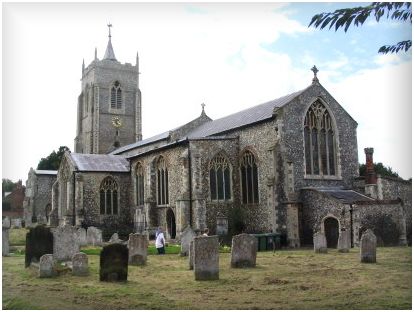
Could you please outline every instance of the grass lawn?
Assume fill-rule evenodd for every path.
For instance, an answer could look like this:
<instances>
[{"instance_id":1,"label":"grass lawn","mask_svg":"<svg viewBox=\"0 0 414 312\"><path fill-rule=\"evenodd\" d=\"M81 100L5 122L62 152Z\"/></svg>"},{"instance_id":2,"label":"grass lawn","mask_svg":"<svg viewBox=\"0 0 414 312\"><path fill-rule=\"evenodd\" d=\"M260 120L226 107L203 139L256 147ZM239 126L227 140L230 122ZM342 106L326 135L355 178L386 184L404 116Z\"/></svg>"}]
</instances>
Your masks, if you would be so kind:
<instances>
[{"instance_id":1,"label":"grass lawn","mask_svg":"<svg viewBox=\"0 0 414 312\"><path fill-rule=\"evenodd\" d=\"M393 248L377 248L377 264L362 264L359 260L359 251L356 247L349 253L343 254L330 249L328 254L314 254L311 249L285 250L273 252L260 252L257 256L257 267L250 269L230 269L230 253L220 253L220 279L216 281L194 281L194 271L188 270L188 259L175 254L157 255L149 255L147 265L143 267L129 266L128 282L124 283L99 282L99 255L89 255L90 277L75 277L69 274L50 279L40 279L33 268L24 269L24 256L18 255L3 257L3 309L10 309L411 309L412 296L411 261L411 248L395 247Z\"/></svg>"}]
</instances>

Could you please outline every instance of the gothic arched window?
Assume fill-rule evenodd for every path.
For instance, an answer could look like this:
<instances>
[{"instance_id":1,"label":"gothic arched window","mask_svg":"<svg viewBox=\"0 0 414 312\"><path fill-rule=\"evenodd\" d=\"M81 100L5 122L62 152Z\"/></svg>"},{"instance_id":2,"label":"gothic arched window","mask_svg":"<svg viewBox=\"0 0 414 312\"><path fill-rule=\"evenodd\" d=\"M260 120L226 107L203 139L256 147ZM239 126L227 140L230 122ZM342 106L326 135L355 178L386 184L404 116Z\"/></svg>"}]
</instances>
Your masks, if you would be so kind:
<instances>
[{"instance_id":1,"label":"gothic arched window","mask_svg":"<svg viewBox=\"0 0 414 312\"><path fill-rule=\"evenodd\" d=\"M223 155L219 155L211 160L210 165L210 184L211 200L227 200L231 199L231 170L230 165L227 159Z\"/></svg>"},{"instance_id":2,"label":"gothic arched window","mask_svg":"<svg viewBox=\"0 0 414 312\"><path fill-rule=\"evenodd\" d=\"M111 108L114 109L121 109L122 107L122 90L119 81L115 81L115 82L111 88Z\"/></svg>"},{"instance_id":3,"label":"gothic arched window","mask_svg":"<svg viewBox=\"0 0 414 312\"><path fill-rule=\"evenodd\" d=\"M136 202L138 206L143 205L144 203L144 171L143 167L141 163L138 163L136 167L136 175L135 180L136 178Z\"/></svg>"},{"instance_id":4,"label":"gothic arched window","mask_svg":"<svg viewBox=\"0 0 414 312\"><path fill-rule=\"evenodd\" d=\"M257 162L255 156L250 151L246 151L243 155L240 164L241 177L242 195L242 202L246 204L259 203L258 188L258 171Z\"/></svg>"},{"instance_id":5,"label":"gothic arched window","mask_svg":"<svg viewBox=\"0 0 414 312\"><path fill-rule=\"evenodd\" d=\"M112 214L118 214L118 185L114 179L110 177L106 177L102 182L100 186L100 213L109 215Z\"/></svg>"},{"instance_id":6,"label":"gothic arched window","mask_svg":"<svg viewBox=\"0 0 414 312\"><path fill-rule=\"evenodd\" d=\"M305 117L304 126L305 158L305 171L307 175L319 175L334 176L336 172L335 141L335 134L332 120L327 108L319 101L317 101L311 105Z\"/></svg>"},{"instance_id":7,"label":"gothic arched window","mask_svg":"<svg viewBox=\"0 0 414 312\"><path fill-rule=\"evenodd\" d=\"M168 171L165 160L162 156L158 159L157 166L157 204L160 205L168 205L169 201L168 186Z\"/></svg>"}]
</instances>

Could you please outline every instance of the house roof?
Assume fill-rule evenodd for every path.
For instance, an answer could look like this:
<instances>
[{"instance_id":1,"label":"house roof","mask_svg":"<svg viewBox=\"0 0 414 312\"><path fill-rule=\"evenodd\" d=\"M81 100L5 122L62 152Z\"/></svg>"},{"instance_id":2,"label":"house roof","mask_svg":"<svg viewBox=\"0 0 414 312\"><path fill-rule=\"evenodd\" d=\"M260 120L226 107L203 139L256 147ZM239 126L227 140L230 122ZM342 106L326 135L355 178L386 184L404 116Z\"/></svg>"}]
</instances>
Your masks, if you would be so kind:
<instances>
[{"instance_id":1,"label":"house roof","mask_svg":"<svg viewBox=\"0 0 414 312\"><path fill-rule=\"evenodd\" d=\"M53 170L35 170L35 174L38 175L57 175L57 171Z\"/></svg>"},{"instance_id":2,"label":"house roof","mask_svg":"<svg viewBox=\"0 0 414 312\"><path fill-rule=\"evenodd\" d=\"M185 134L186 137L192 139L204 138L210 136L219 134L228 131L273 118L275 109L283 106L287 104L307 89L304 89L290 94L268 102L260 104L222 118L215 120L208 121L191 131ZM169 138L170 134L180 128L179 127L172 130L165 132L135 143L124 146L112 152L111 154L118 154L126 151L162 140L165 140Z\"/></svg>"},{"instance_id":3,"label":"house roof","mask_svg":"<svg viewBox=\"0 0 414 312\"><path fill-rule=\"evenodd\" d=\"M71 153L69 155L75 166L76 170L80 171L99 172L130 172L130 165L128 160L123 156L114 155L96 154L87 154Z\"/></svg>"}]
</instances>

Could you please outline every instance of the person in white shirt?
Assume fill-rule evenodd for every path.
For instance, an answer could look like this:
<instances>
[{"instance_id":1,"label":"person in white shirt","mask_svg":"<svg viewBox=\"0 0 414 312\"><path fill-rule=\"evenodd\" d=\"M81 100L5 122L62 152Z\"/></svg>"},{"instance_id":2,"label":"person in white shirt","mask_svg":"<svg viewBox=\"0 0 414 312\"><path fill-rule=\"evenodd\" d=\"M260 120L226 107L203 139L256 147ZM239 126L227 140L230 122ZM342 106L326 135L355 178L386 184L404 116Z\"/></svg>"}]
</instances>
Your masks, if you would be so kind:
<instances>
[{"instance_id":1,"label":"person in white shirt","mask_svg":"<svg viewBox=\"0 0 414 312\"><path fill-rule=\"evenodd\" d=\"M159 232L156 238L155 245L156 248L158 252L158 254L165 254L165 240L163 231L162 227L159 227Z\"/></svg>"}]
</instances>

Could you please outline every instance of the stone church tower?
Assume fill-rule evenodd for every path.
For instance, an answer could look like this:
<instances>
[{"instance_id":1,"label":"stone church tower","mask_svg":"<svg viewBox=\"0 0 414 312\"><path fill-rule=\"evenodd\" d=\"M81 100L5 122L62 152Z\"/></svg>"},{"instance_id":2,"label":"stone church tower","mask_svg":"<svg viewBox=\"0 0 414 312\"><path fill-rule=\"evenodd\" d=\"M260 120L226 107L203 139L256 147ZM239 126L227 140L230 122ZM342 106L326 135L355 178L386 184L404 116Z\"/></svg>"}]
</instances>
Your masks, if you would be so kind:
<instances>
[{"instance_id":1,"label":"stone church tower","mask_svg":"<svg viewBox=\"0 0 414 312\"><path fill-rule=\"evenodd\" d=\"M82 68L82 77L81 81L82 91L78 98L77 123L77 132L74 144L76 153L95 154L107 154L118 147L126 145L142 140L141 92L139 88L139 60L137 54L135 67L129 63L122 64L116 59L111 40L111 24L109 24L109 39L105 54L102 60L98 60L95 48L95 58L86 69L83 61Z\"/></svg>"}]
</instances>

